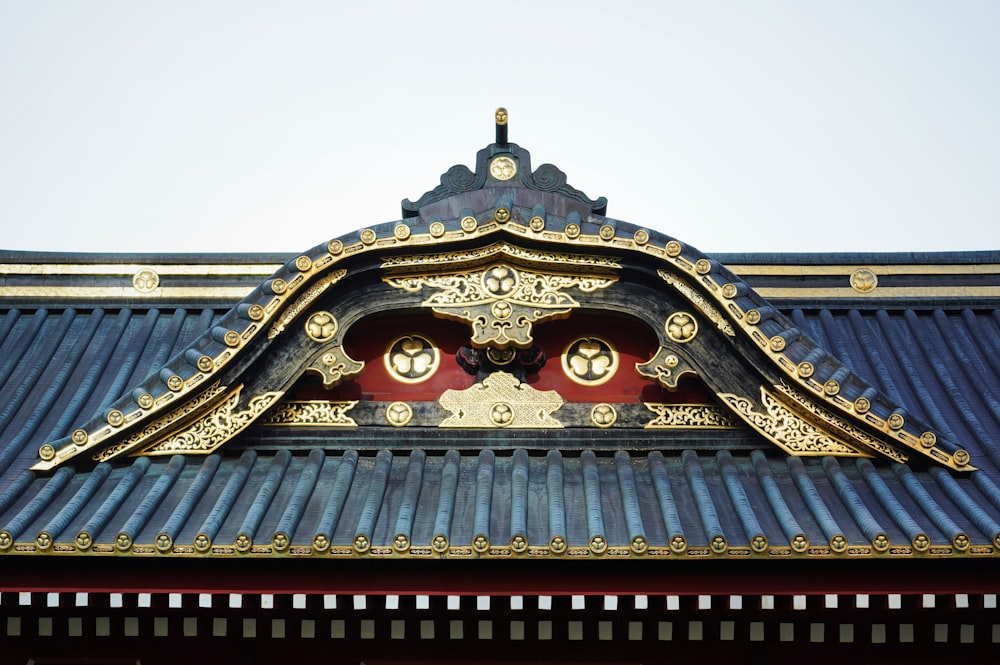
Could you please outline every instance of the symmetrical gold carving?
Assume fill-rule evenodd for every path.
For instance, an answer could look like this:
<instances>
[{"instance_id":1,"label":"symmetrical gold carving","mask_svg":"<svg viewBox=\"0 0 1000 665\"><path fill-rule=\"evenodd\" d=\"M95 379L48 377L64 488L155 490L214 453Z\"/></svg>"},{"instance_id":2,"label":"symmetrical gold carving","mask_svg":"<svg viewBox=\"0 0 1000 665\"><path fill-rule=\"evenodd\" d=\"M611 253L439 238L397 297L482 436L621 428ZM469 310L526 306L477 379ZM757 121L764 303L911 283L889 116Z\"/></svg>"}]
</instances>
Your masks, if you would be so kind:
<instances>
[{"instance_id":1,"label":"symmetrical gold carving","mask_svg":"<svg viewBox=\"0 0 1000 665\"><path fill-rule=\"evenodd\" d=\"M704 297L687 283L662 269L657 271L662 279L672 286L683 295L723 332L729 336L734 337L736 332L730 322Z\"/></svg>"},{"instance_id":2,"label":"symmetrical gold carving","mask_svg":"<svg viewBox=\"0 0 1000 665\"><path fill-rule=\"evenodd\" d=\"M575 223L570 223L565 226L564 232L567 238L572 239L578 238L581 234L581 229L579 225Z\"/></svg>"},{"instance_id":3,"label":"symmetrical gold carving","mask_svg":"<svg viewBox=\"0 0 1000 665\"><path fill-rule=\"evenodd\" d=\"M385 416L387 422L391 425L397 427L405 426L411 422L413 417L413 411L409 404L397 401L392 403L387 406Z\"/></svg>"},{"instance_id":4,"label":"symmetrical gold carving","mask_svg":"<svg viewBox=\"0 0 1000 665\"><path fill-rule=\"evenodd\" d=\"M678 311L671 314L667 319L665 323L665 331L668 337L673 341L679 343L688 343L696 337L698 330L697 320L690 313Z\"/></svg>"},{"instance_id":5,"label":"symmetrical gold carving","mask_svg":"<svg viewBox=\"0 0 1000 665\"><path fill-rule=\"evenodd\" d=\"M482 269L446 274L383 278L391 286L415 293L426 287L438 289L421 304L441 315L471 323L473 328L472 344L479 347L494 346L502 348L512 345L522 349L530 346L533 340L531 333L532 324L542 320L564 316L580 304L563 290L571 288L586 292L608 287L618 279L613 276L546 273L519 268L509 264L497 263Z\"/></svg>"},{"instance_id":6,"label":"symmetrical gold carving","mask_svg":"<svg viewBox=\"0 0 1000 665\"><path fill-rule=\"evenodd\" d=\"M338 239L334 239L329 242L327 246L328 252L334 256L338 255L344 251L344 245L342 241Z\"/></svg>"},{"instance_id":7,"label":"symmetrical gold carving","mask_svg":"<svg viewBox=\"0 0 1000 665\"><path fill-rule=\"evenodd\" d=\"M509 373L500 371L492 373L481 382L463 390L447 389L439 399L439 404L452 414L440 423L440 427L494 428L498 427L517 428L561 428L562 424L551 415L563 406L563 401L556 391L538 391Z\"/></svg>"},{"instance_id":8,"label":"symmetrical gold carving","mask_svg":"<svg viewBox=\"0 0 1000 665\"><path fill-rule=\"evenodd\" d=\"M281 319L273 323L268 333L268 339L272 339L284 331L291 322L324 292L331 286L339 281L346 275L347 271L343 269L338 269L323 277L307 290L287 308Z\"/></svg>"},{"instance_id":9,"label":"symmetrical gold carving","mask_svg":"<svg viewBox=\"0 0 1000 665\"><path fill-rule=\"evenodd\" d=\"M510 157L501 155L493 159L490 164L489 168L491 176L497 180L504 181L510 180L517 174L517 166L515 161Z\"/></svg>"},{"instance_id":10,"label":"symmetrical gold carving","mask_svg":"<svg viewBox=\"0 0 1000 665\"><path fill-rule=\"evenodd\" d=\"M615 237L615 228L608 224L604 224L599 228L598 235L602 240L609 241Z\"/></svg>"},{"instance_id":11,"label":"symmetrical gold carving","mask_svg":"<svg viewBox=\"0 0 1000 665\"><path fill-rule=\"evenodd\" d=\"M159 276L157 272L149 268L143 268L135 273L132 280L133 287L140 293L152 293L159 285Z\"/></svg>"},{"instance_id":12,"label":"symmetrical gold carving","mask_svg":"<svg viewBox=\"0 0 1000 665\"><path fill-rule=\"evenodd\" d=\"M40 458L45 461L49 461L55 458L56 454L55 448L50 444L43 444L39 449L38 453Z\"/></svg>"},{"instance_id":13,"label":"symmetrical gold carving","mask_svg":"<svg viewBox=\"0 0 1000 665\"><path fill-rule=\"evenodd\" d=\"M611 343L599 337L581 337L570 342L565 348L561 357L562 368L567 377L578 384L593 386L600 385L611 379L617 371L619 363L618 353Z\"/></svg>"},{"instance_id":14,"label":"symmetrical gold carving","mask_svg":"<svg viewBox=\"0 0 1000 665\"><path fill-rule=\"evenodd\" d=\"M393 231L394 237L401 241L405 241L410 237L411 233L410 227L404 223L400 223L395 226Z\"/></svg>"},{"instance_id":15,"label":"symmetrical gold carving","mask_svg":"<svg viewBox=\"0 0 1000 665\"><path fill-rule=\"evenodd\" d=\"M507 109L503 107L498 107L495 112L495 123L502 126L507 124L509 117Z\"/></svg>"},{"instance_id":16,"label":"symmetrical gold carving","mask_svg":"<svg viewBox=\"0 0 1000 665\"><path fill-rule=\"evenodd\" d=\"M119 455L138 447L144 442L165 431L201 410L206 408L213 402L216 397L225 391L226 387L216 383L208 388L203 392L172 411L166 415L159 418L131 436L115 445L104 449L94 454L93 459L99 462L107 461Z\"/></svg>"},{"instance_id":17,"label":"symmetrical gold carving","mask_svg":"<svg viewBox=\"0 0 1000 665\"><path fill-rule=\"evenodd\" d=\"M368 228L361 231L359 235L361 242L365 245L372 245L376 241L377 237L376 232L372 229Z\"/></svg>"},{"instance_id":18,"label":"symmetrical gold carving","mask_svg":"<svg viewBox=\"0 0 1000 665\"><path fill-rule=\"evenodd\" d=\"M460 221L460 225L463 230L467 233L471 233L476 230L478 226L478 222L476 218L472 216L464 216Z\"/></svg>"},{"instance_id":19,"label":"symmetrical gold carving","mask_svg":"<svg viewBox=\"0 0 1000 665\"><path fill-rule=\"evenodd\" d=\"M439 238L443 236L445 232L445 227L443 223L439 221L434 221L429 225L428 229L431 236L435 238Z\"/></svg>"},{"instance_id":20,"label":"symmetrical gold carving","mask_svg":"<svg viewBox=\"0 0 1000 665\"><path fill-rule=\"evenodd\" d=\"M586 269L607 272L620 269L621 265L617 259L593 255L559 252L550 252L524 248L501 241L484 247L472 249L421 255L403 255L383 258L381 268L397 272L401 269L417 269L424 270L442 265L466 267L479 266L494 260L508 259L522 266L529 267L560 267L573 266ZM469 217L473 224L476 218Z\"/></svg>"},{"instance_id":21,"label":"symmetrical gold carving","mask_svg":"<svg viewBox=\"0 0 1000 665\"><path fill-rule=\"evenodd\" d=\"M222 403L184 429L158 441L147 447L141 453L145 455L168 455L183 453L209 454L237 434L245 429L280 398L283 392L277 391L268 392L252 397L244 410L234 411L239 403L243 386L240 385L226 396Z\"/></svg>"},{"instance_id":22,"label":"symmetrical gold carving","mask_svg":"<svg viewBox=\"0 0 1000 665\"><path fill-rule=\"evenodd\" d=\"M315 342L320 343L324 343L330 341L336 334L339 328L339 325L336 319L331 313L324 311L318 311L310 315L306 320L304 325L304 329L308 337Z\"/></svg>"},{"instance_id":23,"label":"symmetrical gold carving","mask_svg":"<svg viewBox=\"0 0 1000 665\"><path fill-rule=\"evenodd\" d=\"M646 423L645 429L735 429L739 427L738 423L729 413L714 405L696 404L680 404L648 403L643 404L657 416Z\"/></svg>"},{"instance_id":24,"label":"symmetrical gold carving","mask_svg":"<svg viewBox=\"0 0 1000 665\"><path fill-rule=\"evenodd\" d=\"M537 233L541 232L545 227L545 220L540 216L533 216L529 221L529 228L533 231Z\"/></svg>"},{"instance_id":25,"label":"symmetrical gold carving","mask_svg":"<svg viewBox=\"0 0 1000 665\"><path fill-rule=\"evenodd\" d=\"M400 382L413 384L425 381L435 373L439 365L440 359L440 351L433 342L424 337L417 335L406 335L393 340L384 354L384 361L387 371L392 378Z\"/></svg>"},{"instance_id":26,"label":"symmetrical gold carving","mask_svg":"<svg viewBox=\"0 0 1000 665\"><path fill-rule=\"evenodd\" d=\"M634 232L633 237L634 242L638 245L644 245L648 242L650 237L649 232L643 229L639 229Z\"/></svg>"},{"instance_id":27,"label":"symmetrical gold carving","mask_svg":"<svg viewBox=\"0 0 1000 665\"><path fill-rule=\"evenodd\" d=\"M833 436L820 430L784 406L762 386L760 390L761 402L766 410L766 414L755 410L756 404L749 398L729 393L722 393L718 395L735 413L751 426L791 455L817 455L866 456L853 447Z\"/></svg>"},{"instance_id":28,"label":"symmetrical gold carving","mask_svg":"<svg viewBox=\"0 0 1000 665\"><path fill-rule=\"evenodd\" d=\"M607 428L613 426L617 420L618 416L617 410L611 405L606 403L600 403L593 406L590 415L592 424L600 428Z\"/></svg>"},{"instance_id":29,"label":"symmetrical gold carving","mask_svg":"<svg viewBox=\"0 0 1000 665\"><path fill-rule=\"evenodd\" d=\"M856 291L863 294L872 292L878 286L878 280L877 275L871 270L864 267L853 272L850 277L850 285Z\"/></svg>"},{"instance_id":30,"label":"symmetrical gold carving","mask_svg":"<svg viewBox=\"0 0 1000 665\"><path fill-rule=\"evenodd\" d=\"M359 403L354 401L337 402L316 400L314 401L289 401L281 404L279 408L259 424L269 426L316 426L339 427L357 427L357 423L347 414Z\"/></svg>"}]
</instances>

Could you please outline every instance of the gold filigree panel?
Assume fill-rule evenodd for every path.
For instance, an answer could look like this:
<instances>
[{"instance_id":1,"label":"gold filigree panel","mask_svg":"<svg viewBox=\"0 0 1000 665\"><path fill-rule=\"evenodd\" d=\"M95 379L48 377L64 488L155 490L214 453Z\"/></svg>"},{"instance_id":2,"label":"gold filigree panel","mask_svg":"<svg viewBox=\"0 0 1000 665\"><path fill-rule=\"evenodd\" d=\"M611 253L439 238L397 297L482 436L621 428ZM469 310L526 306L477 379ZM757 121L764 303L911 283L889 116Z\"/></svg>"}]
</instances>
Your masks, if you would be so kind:
<instances>
[{"instance_id":1,"label":"gold filigree panel","mask_svg":"<svg viewBox=\"0 0 1000 665\"><path fill-rule=\"evenodd\" d=\"M756 409L756 403L747 397L728 393L721 393L717 396L730 407L734 413L752 427L791 455L805 456L824 455L847 456L870 456L827 432L821 430L786 407L774 396L762 386L760 390L761 400L766 412L762 413Z\"/></svg>"},{"instance_id":2,"label":"gold filigree panel","mask_svg":"<svg viewBox=\"0 0 1000 665\"><path fill-rule=\"evenodd\" d=\"M551 415L563 406L563 400L555 390L539 391L520 381L514 376L506 372L494 372L475 385L463 390L447 389L439 399L439 404L452 414L440 423L440 427L493 428L562 428L562 424Z\"/></svg>"},{"instance_id":3,"label":"gold filigree panel","mask_svg":"<svg viewBox=\"0 0 1000 665\"><path fill-rule=\"evenodd\" d=\"M735 337L735 331L732 325L706 298L685 282L663 269L658 269L658 275L678 291L722 331L728 336Z\"/></svg>"},{"instance_id":4,"label":"gold filigree panel","mask_svg":"<svg viewBox=\"0 0 1000 665\"><path fill-rule=\"evenodd\" d=\"M219 405L183 429L157 441L143 450L141 455L169 455L181 453L192 454L209 454L253 423L260 415L275 403L285 393L278 391L268 392L252 397L244 410L236 411L244 386L240 385L230 392Z\"/></svg>"},{"instance_id":5,"label":"gold filigree panel","mask_svg":"<svg viewBox=\"0 0 1000 665\"><path fill-rule=\"evenodd\" d=\"M497 263L481 269L446 274L385 277L384 281L391 286L413 293L433 289L433 293L423 301L422 305L445 317L472 323L473 330L472 344L481 348L486 346L528 348L532 343L532 324L548 319L564 317L580 304L566 291L574 289L585 293L605 288L618 281L615 276L537 272L504 263Z\"/></svg>"},{"instance_id":6,"label":"gold filigree panel","mask_svg":"<svg viewBox=\"0 0 1000 665\"><path fill-rule=\"evenodd\" d=\"M727 412L717 406L701 404L684 404L644 403L644 406L657 416L645 424L646 429L734 429L739 427L737 420Z\"/></svg>"},{"instance_id":7,"label":"gold filigree panel","mask_svg":"<svg viewBox=\"0 0 1000 665\"><path fill-rule=\"evenodd\" d=\"M359 402L351 401L337 402L317 400L311 401L290 401L284 403L264 420L259 424L269 426L315 426L338 427L357 427L357 423L348 414Z\"/></svg>"}]
</instances>

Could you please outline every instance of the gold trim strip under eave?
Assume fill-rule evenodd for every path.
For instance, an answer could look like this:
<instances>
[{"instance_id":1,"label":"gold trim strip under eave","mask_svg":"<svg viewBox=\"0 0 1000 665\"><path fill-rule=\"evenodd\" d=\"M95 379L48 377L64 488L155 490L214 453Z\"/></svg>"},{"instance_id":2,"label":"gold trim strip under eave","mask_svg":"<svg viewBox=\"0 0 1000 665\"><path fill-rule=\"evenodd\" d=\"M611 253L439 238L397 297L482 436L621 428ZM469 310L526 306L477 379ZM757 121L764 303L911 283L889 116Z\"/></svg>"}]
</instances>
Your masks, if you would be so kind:
<instances>
[{"instance_id":1,"label":"gold trim strip under eave","mask_svg":"<svg viewBox=\"0 0 1000 665\"><path fill-rule=\"evenodd\" d=\"M123 275L130 276L139 271L147 269L155 271L160 275L194 276L237 275L269 276L280 268L281 264L205 264L187 263L185 264L0 264L0 274L9 275Z\"/></svg>"},{"instance_id":2,"label":"gold trim strip under eave","mask_svg":"<svg viewBox=\"0 0 1000 665\"><path fill-rule=\"evenodd\" d=\"M886 287L880 286L867 293L861 293L850 287L809 288L795 287L755 287L755 291L764 298L834 298L859 300L912 298L917 297L955 297L1000 298L1000 286L923 287Z\"/></svg>"},{"instance_id":3,"label":"gold trim strip under eave","mask_svg":"<svg viewBox=\"0 0 1000 665\"><path fill-rule=\"evenodd\" d=\"M238 301L246 297L254 289L245 287L159 287L148 293L141 293L131 286L115 287L27 286L0 287L0 298L59 298L68 300L81 299L126 299L133 300L182 299L201 299L205 298L224 299Z\"/></svg>"},{"instance_id":4,"label":"gold trim strip under eave","mask_svg":"<svg viewBox=\"0 0 1000 665\"><path fill-rule=\"evenodd\" d=\"M927 275L1000 274L1000 264L907 265L873 265L860 263L849 265L763 265L726 264L726 268L743 277L750 275L757 276L816 276L841 275L847 277L861 266L880 276L893 275Z\"/></svg>"}]
</instances>

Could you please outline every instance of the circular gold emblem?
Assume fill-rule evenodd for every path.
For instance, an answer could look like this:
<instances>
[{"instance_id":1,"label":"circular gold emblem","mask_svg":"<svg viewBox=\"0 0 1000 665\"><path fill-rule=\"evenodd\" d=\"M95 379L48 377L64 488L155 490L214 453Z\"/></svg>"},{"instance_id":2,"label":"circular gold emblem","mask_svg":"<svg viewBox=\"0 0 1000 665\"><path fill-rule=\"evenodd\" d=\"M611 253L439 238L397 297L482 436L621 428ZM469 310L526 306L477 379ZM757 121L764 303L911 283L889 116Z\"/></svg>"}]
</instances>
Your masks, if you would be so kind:
<instances>
[{"instance_id":1,"label":"circular gold emblem","mask_svg":"<svg viewBox=\"0 0 1000 665\"><path fill-rule=\"evenodd\" d=\"M512 408L509 404L500 402L492 405L489 414L490 421L495 425L499 427L505 427L511 424L514 419L514 413Z\"/></svg>"},{"instance_id":2,"label":"circular gold emblem","mask_svg":"<svg viewBox=\"0 0 1000 665\"><path fill-rule=\"evenodd\" d=\"M711 272L712 266L710 261L704 258L698 260L695 264L695 269L698 274L705 275Z\"/></svg>"},{"instance_id":3,"label":"circular gold emblem","mask_svg":"<svg viewBox=\"0 0 1000 665\"><path fill-rule=\"evenodd\" d=\"M634 232L633 237L636 244L641 245L645 245L649 240L649 232L643 229L639 229Z\"/></svg>"},{"instance_id":4,"label":"circular gold emblem","mask_svg":"<svg viewBox=\"0 0 1000 665\"><path fill-rule=\"evenodd\" d=\"M600 227L599 232L599 236L602 240L609 241L614 238L615 234L615 230L613 226L605 224Z\"/></svg>"},{"instance_id":5,"label":"circular gold emblem","mask_svg":"<svg viewBox=\"0 0 1000 665\"><path fill-rule=\"evenodd\" d=\"M970 463L970 455L965 449L959 449L954 452L953 457L954 462L958 466L964 466Z\"/></svg>"},{"instance_id":6,"label":"circular gold emblem","mask_svg":"<svg viewBox=\"0 0 1000 665\"><path fill-rule=\"evenodd\" d=\"M43 444L39 449L38 453L40 458L45 461L49 461L55 458L56 454L55 448L50 444Z\"/></svg>"},{"instance_id":7,"label":"circular gold emblem","mask_svg":"<svg viewBox=\"0 0 1000 665\"><path fill-rule=\"evenodd\" d=\"M502 181L509 181L517 174L517 167L516 163L512 158L505 156L498 156L492 160L489 167L491 176L497 180Z\"/></svg>"},{"instance_id":8,"label":"circular gold emblem","mask_svg":"<svg viewBox=\"0 0 1000 665\"><path fill-rule=\"evenodd\" d=\"M366 245L372 245L376 240L377 236L375 231L369 228L361 231L359 236L362 243Z\"/></svg>"},{"instance_id":9,"label":"circular gold emblem","mask_svg":"<svg viewBox=\"0 0 1000 665\"><path fill-rule=\"evenodd\" d=\"M405 335L394 340L389 346L384 356L384 360L387 371L392 378L400 382L413 384L425 381L435 373L439 365L440 359L439 349L427 338L417 335Z\"/></svg>"},{"instance_id":10,"label":"circular gold emblem","mask_svg":"<svg viewBox=\"0 0 1000 665\"><path fill-rule=\"evenodd\" d=\"M139 293L149 293L155 290L159 285L159 277L157 273L151 269L146 268L136 272L133 277L133 286Z\"/></svg>"},{"instance_id":11,"label":"circular gold emblem","mask_svg":"<svg viewBox=\"0 0 1000 665\"><path fill-rule=\"evenodd\" d=\"M567 377L578 384L592 386L604 384L614 376L618 368L619 358L617 351L610 342L598 337L581 337L570 342L565 348L561 357L562 368Z\"/></svg>"},{"instance_id":12,"label":"circular gold emblem","mask_svg":"<svg viewBox=\"0 0 1000 665\"><path fill-rule=\"evenodd\" d=\"M72 442L77 445L82 445L88 442L88 434L85 430L81 429L77 429L72 432L71 437Z\"/></svg>"},{"instance_id":13,"label":"circular gold emblem","mask_svg":"<svg viewBox=\"0 0 1000 665\"><path fill-rule=\"evenodd\" d=\"M693 316L686 312L677 311L670 315L665 322L665 330L668 337L672 340L679 343L688 343L696 337L698 330L698 325L696 320Z\"/></svg>"},{"instance_id":14,"label":"circular gold emblem","mask_svg":"<svg viewBox=\"0 0 1000 665\"><path fill-rule=\"evenodd\" d=\"M344 250L344 246L342 241L338 239L334 239L329 242L327 247L328 251L331 255L336 255L340 254Z\"/></svg>"},{"instance_id":15,"label":"circular gold emblem","mask_svg":"<svg viewBox=\"0 0 1000 665\"><path fill-rule=\"evenodd\" d=\"M501 224L505 224L510 220L511 216L509 209L502 207L495 209L494 217L495 221Z\"/></svg>"},{"instance_id":16,"label":"circular gold emblem","mask_svg":"<svg viewBox=\"0 0 1000 665\"><path fill-rule=\"evenodd\" d=\"M485 290L491 295L497 297L502 297L510 295L518 286L518 278L516 273L511 269L505 266L495 266L484 273L482 279L482 283Z\"/></svg>"},{"instance_id":17,"label":"circular gold emblem","mask_svg":"<svg viewBox=\"0 0 1000 665\"><path fill-rule=\"evenodd\" d=\"M860 397L854 401L854 405L855 411L860 414L866 413L870 410L871 406L870 400L864 397Z\"/></svg>"},{"instance_id":18,"label":"circular gold emblem","mask_svg":"<svg viewBox=\"0 0 1000 665\"><path fill-rule=\"evenodd\" d=\"M840 389L840 385L838 381L831 379L824 383L824 391L828 396L833 396L839 393Z\"/></svg>"},{"instance_id":19,"label":"circular gold emblem","mask_svg":"<svg viewBox=\"0 0 1000 665\"><path fill-rule=\"evenodd\" d=\"M471 233L477 229L478 223L477 219L472 216L464 216L460 221L461 228L467 233Z\"/></svg>"},{"instance_id":20,"label":"circular gold emblem","mask_svg":"<svg viewBox=\"0 0 1000 665\"><path fill-rule=\"evenodd\" d=\"M183 380L180 376L175 374L170 376L167 380L167 388L173 392L179 392L183 387Z\"/></svg>"},{"instance_id":21,"label":"circular gold emblem","mask_svg":"<svg viewBox=\"0 0 1000 665\"><path fill-rule=\"evenodd\" d=\"M508 113L507 109L503 107L498 107L495 112L495 121L497 125L506 125L508 121Z\"/></svg>"},{"instance_id":22,"label":"circular gold emblem","mask_svg":"<svg viewBox=\"0 0 1000 665\"><path fill-rule=\"evenodd\" d=\"M529 228L533 231L537 233L543 230L545 226L545 220L540 216L533 216L529 221Z\"/></svg>"},{"instance_id":23,"label":"circular gold emblem","mask_svg":"<svg viewBox=\"0 0 1000 665\"><path fill-rule=\"evenodd\" d=\"M808 378L812 376L814 372L814 366L809 362L804 361L798 365L797 370L798 375L803 378Z\"/></svg>"},{"instance_id":24,"label":"circular gold emblem","mask_svg":"<svg viewBox=\"0 0 1000 665\"><path fill-rule=\"evenodd\" d=\"M388 423L393 426L400 427L407 425L412 420L413 414L412 408L404 402L393 402L387 406L385 416Z\"/></svg>"},{"instance_id":25,"label":"circular gold emblem","mask_svg":"<svg viewBox=\"0 0 1000 665\"><path fill-rule=\"evenodd\" d=\"M407 240L410 236L411 232L410 227L405 224L399 224L394 227L394 236L399 240L403 241Z\"/></svg>"},{"instance_id":26,"label":"circular gold emblem","mask_svg":"<svg viewBox=\"0 0 1000 665\"><path fill-rule=\"evenodd\" d=\"M287 288L287 283L282 279L278 278L271 281L270 286L273 293L277 295L280 295L286 292Z\"/></svg>"},{"instance_id":27,"label":"circular gold emblem","mask_svg":"<svg viewBox=\"0 0 1000 665\"><path fill-rule=\"evenodd\" d=\"M930 431L925 431L920 437L920 441L921 445L925 448L932 448L936 445L937 441L937 437L935 433Z\"/></svg>"},{"instance_id":28,"label":"circular gold emblem","mask_svg":"<svg viewBox=\"0 0 1000 665\"><path fill-rule=\"evenodd\" d=\"M328 312L324 311L318 311L309 316L304 325L305 332L309 338L318 343L323 343L333 339L338 330L339 326L334 316Z\"/></svg>"},{"instance_id":29,"label":"circular gold emblem","mask_svg":"<svg viewBox=\"0 0 1000 665\"><path fill-rule=\"evenodd\" d=\"M255 304L250 306L247 310L247 316L253 321L259 321L263 319L265 315L265 311L263 307L259 304Z\"/></svg>"},{"instance_id":30,"label":"circular gold emblem","mask_svg":"<svg viewBox=\"0 0 1000 665\"><path fill-rule=\"evenodd\" d=\"M612 405L605 403L595 404L591 411L591 419L593 424L600 428L607 428L612 426L617 420L618 415L616 410Z\"/></svg>"},{"instance_id":31,"label":"circular gold emblem","mask_svg":"<svg viewBox=\"0 0 1000 665\"><path fill-rule=\"evenodd\" d=\"M568 223L565 228L565 233L567 237L571 239L575 239L579 237L581 233L581 230L579 225L575 223Z\"/></svg>"},{"instance_id":32,"label":"circular gold emblem","mask_svg":"<svg viewBox=\"0 0 1000 665\"><path fill-rule=\"evenodd\" d=\"M877 275L871 270L864 267L853 272L850 278L851 287L859 293L868 293L874 290L878 284L878 280Z\"/></svg>"},{"instance_id":33,"label":"circular gold emblem","mask_svg":"<svg viewBox=\"0 0 1000 665\"><path fill-rule=\"evenodd\" d=\"M728 299L734 299L738 294L738 289L736 285L732 283L728 283L723 286L722 291L723 296Z\"/></svg>"},{"instance_id":34,"label":"circular gold emblem","mask_svg":"<svg viewBox=\"0 0 1000 665\"><path fill-rule=\"evenodd\" d=\"M123 424L125 419L124 415L121 411L117 409L113 409L108 412L106 420L111 426L115 427L119 427Z\"/></svg>"},{"instance_id":35,"label":"circular gold emblem","mask_svg":"<svg viewBox=\"0 0 1000 665\"><path fill-rule=\"evenodd\" d=\"M298 257L295 262L296 269L301 272L305 272L309 270L312 266L312 260L307 256L302 255Z\"/></svg>"},{"instance_id":36,"label":"circular gold emblem","mask_svg":"<svg viewBox=\"0 0 1000 665\"><path fill-rule=\"evenodd\" d=\"M891 429L896 430L902 429L905 423L904 418L900 413L894 413L889 416L887 423Z\"/></svg>"},{"instance_id":37,"label":"circular gold emblem","mask_svg":"<svg viewBox=\"0 0 1000 665\"><path fill-rule=\"evenodd\" d=\"M431 236L435 238L439 238L443 236L445 232L445 227L443 223L439 221L434 221L429 226L429 232Z\"/></svg>"},{"instance_id":38,"label":"circular gold emblem","mask_svg":"<svg viewBox=\"0 0 1000 665\"><path fill-rule=\"evenodd\" d=\"M499 348L489 346L486 351L487 358L493 363L501 366L509 364L515 359L516 355L515 349L511 348L497 349Z\"/></svg>"},{"instance_id":39,"label":"circular gold emblem","mask_svg":"<svg viewBox=\"0 0 1000 665\"><path fill-rule=\"evenodd\" d=\"M148 409L154 405L154 399L151 394L143 392L135 400L138 405L143 409Z\"/></svg>"},{"instance_id":40,"label":"circular gold emblem","mask_svg":"<svg viewBox=\"0 0 1000 665\"><path fill-rule=\"evenodd\" d=\"M678 256L681 254L682 248L681 243L677 241L673 240L666 243L665 248L667 255L673 258Z\"/></svg>"},{"instance_id":41,"label":"circular gold emblem","mask_svg":"<svg viewBox=\"0 0 1000 665\"><path fill-rule=\"evenodd\" d=\"M197 358L197 367L200 371L205 372L209 372L213 371L215 366L214 361L210 356L204 355Z\"/></svg>"}]
</instances>

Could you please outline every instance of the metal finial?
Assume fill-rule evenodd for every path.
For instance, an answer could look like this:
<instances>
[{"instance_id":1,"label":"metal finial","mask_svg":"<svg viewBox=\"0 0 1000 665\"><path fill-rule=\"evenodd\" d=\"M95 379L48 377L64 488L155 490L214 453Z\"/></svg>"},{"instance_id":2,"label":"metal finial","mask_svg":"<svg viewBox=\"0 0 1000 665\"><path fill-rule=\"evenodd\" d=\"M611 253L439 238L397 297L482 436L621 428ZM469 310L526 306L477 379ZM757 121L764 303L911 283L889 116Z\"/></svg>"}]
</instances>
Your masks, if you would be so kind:
<instances>
[{"instance_id":1,"label":"metal finial","mask_svg":"<svg viewBox=\"0 0 1000 665\"><path fill-rule=\"evenodd\" d=\"M500 107L495 111L496 133L496 139L495 143L500 146L506 147L508 142L507 135L508 112L505 107Z\"/></svg>"}]
</instances>

